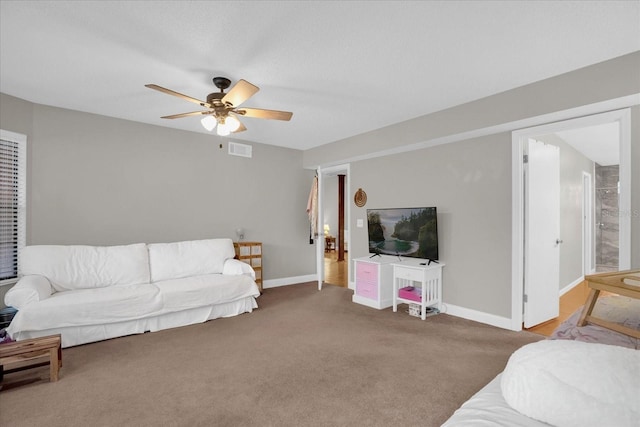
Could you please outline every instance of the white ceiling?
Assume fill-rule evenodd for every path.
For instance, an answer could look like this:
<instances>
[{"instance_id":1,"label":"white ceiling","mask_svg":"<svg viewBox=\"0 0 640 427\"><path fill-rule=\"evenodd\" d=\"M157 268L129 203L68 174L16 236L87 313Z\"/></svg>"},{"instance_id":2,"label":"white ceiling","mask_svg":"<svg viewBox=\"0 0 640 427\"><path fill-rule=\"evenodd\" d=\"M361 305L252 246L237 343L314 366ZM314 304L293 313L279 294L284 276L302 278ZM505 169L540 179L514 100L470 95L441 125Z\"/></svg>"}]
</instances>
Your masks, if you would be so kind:
<instances>
[{"instance_id":1,"label":"white ceiling","mask_svg":"<svg viewBox=\"0 0 640 427\"><path fill-rule=\"evenodd\" d=\"M620 162L620 131L618 122L614 122L600 125L558 132L556 134L565 141L588 158L602 166L618 165Z\"/></svg>"},{"instance_id":2,"label":"white ceiling","mask_svg":"<svg viewBox=\"0 0 640 427\"><path fill-rule=\"evenodd\" d=\"M244 118L247 131L236 135L238 139L300 149L311 148L467 102L625 54L640 50L640 1L377 1L373 2L267 1L1 1L0 6L0 92L37 103L207 134L197 117L163 121L160 116L197 110L192 103L143 87L151 82L200 99L217 90L210 80L215 76L249 80L262 89L242 106L293 111L291 122Z\"/></svg>"}]
</instances>

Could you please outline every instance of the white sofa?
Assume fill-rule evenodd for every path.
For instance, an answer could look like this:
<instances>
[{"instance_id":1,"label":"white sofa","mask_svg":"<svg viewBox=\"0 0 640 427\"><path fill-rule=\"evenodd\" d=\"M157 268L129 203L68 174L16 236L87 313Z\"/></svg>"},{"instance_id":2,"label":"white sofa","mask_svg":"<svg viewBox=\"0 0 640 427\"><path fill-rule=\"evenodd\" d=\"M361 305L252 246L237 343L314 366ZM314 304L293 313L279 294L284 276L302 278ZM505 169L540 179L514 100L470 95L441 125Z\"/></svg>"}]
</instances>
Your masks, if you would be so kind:
<instances>
[{"instance_id":1,"label":"white sofa","mask_svg":"<svg viewBox=\"0 0 640 427\"><path fill-rule=\"evenodd\" d=\"M101 247L74 245L38 245L25 247L20 255L20 280L5 294L5 304L19 310L6 331L15 341L61 333L63 348L126 335L155 331L198 323L221 317L228 317L251 311L258 306L255 299L260 295L255 279L255 274L249 265L236 259L231 239L208 239L182 242Z\"/></svg>"}]
</instances>

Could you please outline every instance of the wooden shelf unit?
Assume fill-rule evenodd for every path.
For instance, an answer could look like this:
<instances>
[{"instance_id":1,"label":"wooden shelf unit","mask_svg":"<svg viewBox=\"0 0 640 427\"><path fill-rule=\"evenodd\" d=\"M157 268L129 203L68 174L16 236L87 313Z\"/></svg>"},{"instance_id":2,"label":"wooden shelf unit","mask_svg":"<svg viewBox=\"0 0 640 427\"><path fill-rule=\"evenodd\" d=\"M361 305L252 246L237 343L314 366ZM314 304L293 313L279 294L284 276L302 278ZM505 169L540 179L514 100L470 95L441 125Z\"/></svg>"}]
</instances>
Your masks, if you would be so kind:
<instances>
[{"instance_id":1,"label":"wooden shelf unit","mask_svg":"<svg viewBox=\"0 0 640 427\"><path fill-rule=\"evenodd\" d=\"M254 269L256 277L255 281L258 286L261 293L263 289L262 272L262 242L257 242L242 241L240 242L234 242L234 246L237 259L248 264Z\"/></svg>"}]
</instances>

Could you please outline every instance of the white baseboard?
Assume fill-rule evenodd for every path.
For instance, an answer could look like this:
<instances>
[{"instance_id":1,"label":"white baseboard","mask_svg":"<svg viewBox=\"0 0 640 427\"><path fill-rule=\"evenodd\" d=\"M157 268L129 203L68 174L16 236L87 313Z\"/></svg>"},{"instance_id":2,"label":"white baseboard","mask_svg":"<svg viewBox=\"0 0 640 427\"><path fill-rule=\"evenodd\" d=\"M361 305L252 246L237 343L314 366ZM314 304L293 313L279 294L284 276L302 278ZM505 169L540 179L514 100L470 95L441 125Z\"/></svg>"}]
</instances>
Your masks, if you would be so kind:
<instances>
[{"instance_id":1,"label":"white baseboard","mask_svg":"<svg viewBox=\"0 0 640 427\"><path fill-rule=\"evenodd\" d=\"M505 329L519 331L523 329L512 324L512 319L466 308L450 304L444 303L442 312L451 315ZM560 297L584 281L584 277L582 276L560 290Z\"/></svg>"},{"instance_id":2,"label":"white baseboard","mask_svg":"<svg viewBox=\"0 0 640 427\"><path fill-rule=\"evenodd\" d=\"M504 329L512 330L512 319L503 317L458 306L446 303L443 303L443 308L441 312L450 315L486 324Z\"/></svg>"},{"instance_id":3,"label":"white baseboard","mask_svg":"<svg viewBox=\"0 0 640 427\"><path fill-rule=\"evenodd\" d=\"M561 289L559 295L561 296L565 294L578 285L584 281L584 276L582 276L580 277L568 285Z\"/></svg>"},{"instance_id":4,"label":"white baseboard","mask_svg":"<svg viewBox=\"0 0 640 427\"><path fill-rule=\"evenodd\" d=\"M514 330L511 325L512 323L511 319L474 310L446 303L443 303L442 312L454 316L486 324L504 329ZM277 279L267 280L263 281L263 288L271 288L295 284L299 284L317 281L317 274L310 274L310 275L290 277Z\"/></svg>"},{"instance_id":5,"label":"white baseboard","mask_svg":"<svg viewBox=\"0 0 640 427\"><path fill-rule=\"evenodd\" d=\"M295 284L305 283L315 281L317 282L318 278L317 274L309 274L311 275L298 276L267 280L263 281L263 289L290 285Z\"/></svg>"}]
</instances>

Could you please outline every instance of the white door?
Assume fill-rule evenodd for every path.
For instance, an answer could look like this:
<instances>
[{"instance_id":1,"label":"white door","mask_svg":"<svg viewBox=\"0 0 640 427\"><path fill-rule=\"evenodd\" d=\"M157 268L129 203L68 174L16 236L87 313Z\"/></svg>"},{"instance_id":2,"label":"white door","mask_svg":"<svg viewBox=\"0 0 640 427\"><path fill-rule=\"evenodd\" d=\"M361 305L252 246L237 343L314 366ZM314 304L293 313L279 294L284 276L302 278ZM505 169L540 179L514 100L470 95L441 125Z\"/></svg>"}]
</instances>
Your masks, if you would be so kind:
<instances>
[{"instance_id":1,"label":"white door","mask_svg":"<svg viewBox=\"0 0 640 427\"><path fill-rule=\"evenodd\" d=\"M559 197L560 193L559 166L559 147L528 139L528 163L526 168L525 189L525 234L524 327L528 328L557 317L559 313L559 267L560 225Z\"/></svg>"}]
</instances>

